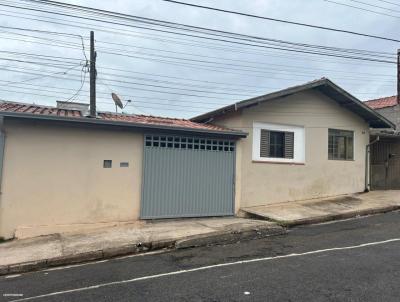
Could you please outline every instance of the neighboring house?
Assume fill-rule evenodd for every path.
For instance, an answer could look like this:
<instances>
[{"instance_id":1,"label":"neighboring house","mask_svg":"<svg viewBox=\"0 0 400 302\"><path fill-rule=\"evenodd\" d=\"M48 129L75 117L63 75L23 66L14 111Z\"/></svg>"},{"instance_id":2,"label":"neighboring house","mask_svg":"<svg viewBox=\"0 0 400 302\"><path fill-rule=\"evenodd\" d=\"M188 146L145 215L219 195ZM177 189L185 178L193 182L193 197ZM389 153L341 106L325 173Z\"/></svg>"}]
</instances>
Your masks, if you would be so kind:
<instances>
[{"instance_id":1,"label":"neighboring house","mask_svg":"<svg viewBox=\"0 0 400 302\"><path fill-rule=\"evenodd\" d=\"M99 112L97 118L87 118L88 107L84 104L59 102L57 108L28 104L6 102L0 103L0 121L1 125L0 148L1 193L0 198L0 237L25 237L147 219L235 215L240 208L282 202L359 192L365 189L366 147L369 141L369 128L392 128L392 123L327 79L322 79L237 103L188 120Z\"/></svg>"},{"instance_id":2,"label":"neighboring house","mask_svg":"<svg viewBox=\"0 0 400 302\"><path fill-rule=\"evenodd\" d=\"M239 202L241 207L250 207L283 202L339 195L364 191L366 182L366 147L369 142L369 128L390 128L394 126L391 122L327 79L318 80L233 104L193 118L192 121L214 124L248 132L248 137L238 142L237 151L238 163L236 182L236 202Z\"/></svg>"},{"instance_id":3,"label":"neighboring house","mask_svg":"<svg viewBox=\"0 0 400 302\"><path fill-rule=\"evenodd\" d=\"M371 131L371 140L373 143L371 146L371 190L394 189L400 189L400 105L397 96L391 96L367 101L364 103L378 112L396 125L396 129L393 131L383 131L375 130ZM377 136L380 139L377 141Z\"/></svg>"},{"instance_id":4,"label":"neighboring house","mask_svg":"<svg viewBox=\"0 0 400 302\"><path fill-rule=\"evenodd\" d=\"M130 222L140 219L178 217L233 215L237 210L234 206L234 185L236 140L246 136L244 132L178 119L98 112L98 118L85 117L88 108L86 104L58 103L58 108L27 104L1 102L0 107L1 134L0 143L2 170L0 205L0 238L24 237L105 225L118 222Z\"/></svg>"}]
</instances>

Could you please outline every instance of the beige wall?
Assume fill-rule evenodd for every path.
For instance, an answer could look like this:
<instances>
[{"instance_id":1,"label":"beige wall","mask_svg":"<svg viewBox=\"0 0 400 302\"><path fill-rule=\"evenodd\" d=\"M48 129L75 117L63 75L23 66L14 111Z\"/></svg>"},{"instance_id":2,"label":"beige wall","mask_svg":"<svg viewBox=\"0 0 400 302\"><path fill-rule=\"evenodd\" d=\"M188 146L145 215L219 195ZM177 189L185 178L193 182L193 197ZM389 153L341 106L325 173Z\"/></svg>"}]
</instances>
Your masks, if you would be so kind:
<instances>
[{"instance_id":1,"label":"beige wall","mask_svg":"<svg viewBox=\"0 0 400 302\"><path fill-rule=\"evenodd\" d=\"M218 119L214 123L249 132L249 136L241 141L240 169L236 185L237 190L236 195L240 194L240 207L245 207L330 196L364 191L365 163L365 147L369 139L368 125L358 116L343 108L323 94L310 91L264 103ZM252 162L252 132L253 122L262 122L301 126L305 126L305 165ZM354 130L355 140L354 161L346 161L328 160L328 128Z\"/></svg>"},{"instance_id":2,"label":"beige wall","mask_svg":"<svg viewBox=\"0 0 400 302\"><path fill-rule=\"evenodd\" d=\"M42 230L47 233L61 229L65 230L71 227L102 223L130 221L138 219L140 202L142 166L143 136L137 133L106 130L75 128L60 126L47 126L6 121L5 129L6 137L4 164L0 202L0 237L11 238L17 228ZM112 169L103 169L103 160L113 160ZM129 162L129 168L120 168L120 162Z\"/></svg>"}]
</instances>

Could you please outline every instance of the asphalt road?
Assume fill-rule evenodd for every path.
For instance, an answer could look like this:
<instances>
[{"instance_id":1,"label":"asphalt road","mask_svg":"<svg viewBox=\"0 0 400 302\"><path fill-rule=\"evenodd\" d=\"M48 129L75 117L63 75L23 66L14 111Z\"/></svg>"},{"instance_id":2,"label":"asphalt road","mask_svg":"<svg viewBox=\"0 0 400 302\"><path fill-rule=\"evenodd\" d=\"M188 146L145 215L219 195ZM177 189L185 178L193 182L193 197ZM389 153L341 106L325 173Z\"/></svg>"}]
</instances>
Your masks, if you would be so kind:
<instances>
[{"instance_id":1,"label":"asphalt road","mask_svg":"<svg viewBox=\"0 0 400 302\"><path fill-rule=\"evenodd\" d=\"M66 267L0 278L0 301L258 301L400 301L400 211L385 214L350 220L292 229L288 235L249 241L229 245L190 249L128 257L71 267Z\"/></svg>"}]
</instances>

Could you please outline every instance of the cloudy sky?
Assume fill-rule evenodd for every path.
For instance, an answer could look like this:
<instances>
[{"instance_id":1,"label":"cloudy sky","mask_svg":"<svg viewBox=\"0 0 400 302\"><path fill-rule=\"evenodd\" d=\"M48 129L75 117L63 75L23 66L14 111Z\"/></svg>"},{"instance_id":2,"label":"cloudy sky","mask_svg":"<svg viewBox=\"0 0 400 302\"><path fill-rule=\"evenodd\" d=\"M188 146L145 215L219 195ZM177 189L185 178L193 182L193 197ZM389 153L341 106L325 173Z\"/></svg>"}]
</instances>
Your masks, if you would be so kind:
<instances>
[{"instance_id":1,"label":"cloudy sky","mask_svg":"<svg viewBox=\"0 0 400 302\"><path fill-rule=\"evenodd\" d=\"M86 71L84 52L88 57L90 29L95 31L98 79L97 83L98 99L98 109L105 111L115 111L110 92L117 93L124 102L131 100L123 112L179 117L191 117L231 103L326 76L357 97L363 100L396 94L396 64L392 63L364 61L317 55L246 45L251 43L227 43L217 36L212 39L205 39L187 35L167 33L167 28L144 23L112 18L103 19L81 11L62 10L26 1L0 0L0 99L50 105L55 105L57 100L89 102L89 77ZM79 0L64 2L138 16L272 39L326 46L376 51L389 62L395 61L398 43L369 38L302 27L201 9L155 0L119 0L109 1ZM188 2L242 12L399 39L400 4L395 1L371 0L337 0L333 2L322 0L196 0L181 0ZM80 35L86 48L83 52ZM45 13L49 10L60 14Z\"/></svg>"}]
</instances>

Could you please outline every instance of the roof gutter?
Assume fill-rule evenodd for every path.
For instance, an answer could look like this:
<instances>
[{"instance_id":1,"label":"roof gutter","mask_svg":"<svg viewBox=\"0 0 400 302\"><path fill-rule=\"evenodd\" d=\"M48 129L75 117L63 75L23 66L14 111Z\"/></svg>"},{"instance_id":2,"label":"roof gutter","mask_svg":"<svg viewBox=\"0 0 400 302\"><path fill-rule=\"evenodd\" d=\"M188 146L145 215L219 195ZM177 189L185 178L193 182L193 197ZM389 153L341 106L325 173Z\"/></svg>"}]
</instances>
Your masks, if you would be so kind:
<instances>
[{"instance_id":1,"label":"roof gutter","mask_svg":"<svg viewBox=\"0 0 400 302\"><path fill-rule=\"evenodd\" d=\"M227 136L235 138L243 138L247 137L248 133L240 131L231 131L227 130L225 131L202 129L179 127L163 125L147 124L127 122L121 122L111 121L99 119L81 118L77 118L54 116L48 116L32 114L23 113L5 112L0 112L0 117L12 118L30 120L47 121L68 123L78 125L94 125L114 127L119 127L131 129L135 129L143 131L159 130L166 131L175 131L187 133L210 134L218 136Z\"/></svg>"}]
</instances>

